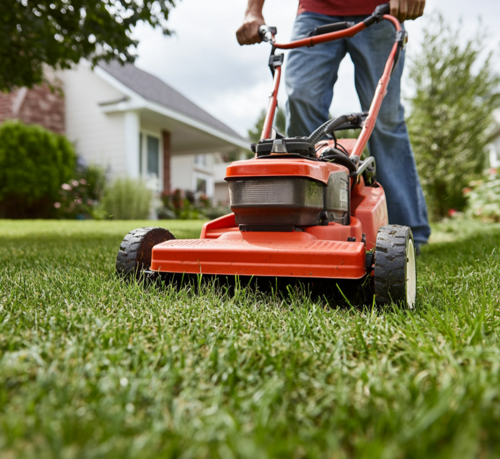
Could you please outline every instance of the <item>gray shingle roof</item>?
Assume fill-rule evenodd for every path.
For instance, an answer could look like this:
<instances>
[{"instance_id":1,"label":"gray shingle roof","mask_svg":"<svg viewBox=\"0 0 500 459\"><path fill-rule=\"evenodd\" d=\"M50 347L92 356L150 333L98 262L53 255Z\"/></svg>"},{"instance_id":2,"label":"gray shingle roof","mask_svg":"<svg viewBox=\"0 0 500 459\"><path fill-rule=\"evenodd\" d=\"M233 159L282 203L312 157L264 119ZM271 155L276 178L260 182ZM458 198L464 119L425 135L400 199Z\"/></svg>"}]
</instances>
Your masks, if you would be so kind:
<instances>
[{"instance_id":1,"label":"gray shingle roof","mask_svg":"<svg viewBox=\"0 0 500 459\"><path fill-rule=\"evenodd\" d=\"M129 88L146 99L172 109L204 123L227 134L245 140L239 134L223 123L199 107L180 93L158 78L138 68L131 64L121 65L117 62L98 64L101 68Z\"/></svg>"}]
</instances>

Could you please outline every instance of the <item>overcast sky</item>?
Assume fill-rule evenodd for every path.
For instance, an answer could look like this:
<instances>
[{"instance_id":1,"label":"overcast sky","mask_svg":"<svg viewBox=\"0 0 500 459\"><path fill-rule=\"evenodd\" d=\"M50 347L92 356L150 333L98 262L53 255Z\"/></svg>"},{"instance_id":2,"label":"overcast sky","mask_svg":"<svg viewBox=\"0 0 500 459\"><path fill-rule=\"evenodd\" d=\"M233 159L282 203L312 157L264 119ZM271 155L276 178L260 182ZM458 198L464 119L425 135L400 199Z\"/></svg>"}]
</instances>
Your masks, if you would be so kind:
<instances>
[{"instance_id":1,"label":"overcast sky","mask_svg":"<svg viewBox=\"0 0 500 459\"><path fill-rule=\"evenodd\" d=\"M242 22L247 0L181 0L172 12L168 25L176 34L171 37L166 37L147 26L138 26L134 33L139 41L137 66L157 76L212 114L243 135L253 126L259 113L266 105L272 82L267 64L269 51L269 46L265 44L241 47L236 43L235 32ZM422 30L432 13L439 11L455 25L462 18L464 37L471 37L478 30L480 17L482 21L481 28L487 28L489 40L485 45L494 50L500 50L500 0L427 0L426 15L416 21L409 21L405 23L409 34L408 56L417 53L422 36ZM336 114L360 109L354 88L352 63L347 56L341 65L332 105L331 112ZM266 0L264 14L267 24L278 26L278 41L289 41L298 0ZM284 107L285 91L283 83L280 92L280 105ZM500 69L500 55L497 51L496 60ZM405 73L403 85L407 81ZM406 93L410 90L406 84Z\"/></svg>"}]
</instances>

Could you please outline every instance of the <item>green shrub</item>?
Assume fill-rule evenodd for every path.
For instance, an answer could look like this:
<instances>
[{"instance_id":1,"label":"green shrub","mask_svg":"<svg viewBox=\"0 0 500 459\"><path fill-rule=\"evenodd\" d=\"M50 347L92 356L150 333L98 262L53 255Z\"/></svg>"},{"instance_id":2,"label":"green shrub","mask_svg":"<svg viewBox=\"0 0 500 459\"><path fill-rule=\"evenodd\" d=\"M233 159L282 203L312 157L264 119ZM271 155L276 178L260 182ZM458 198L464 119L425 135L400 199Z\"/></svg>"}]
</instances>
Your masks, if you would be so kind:
<instances>
[{"instance_id":1,"label":"green shrub","mask_svg":"<svg viewBox=\"0 0 500 459\"><path fill-rule=\"evenodd\" d=\"M118 220L145 219L149 217L152 203L152 194L142 181L126 178L118 178L111 185L106 187L99 208L101 211L105 212L107 217Z\"/></svg>"},{"instance_id":2,"label":"green shrub","mask_svg":"<svg viewBox=\"0 0 500 459\"><path fill-rule=\"evenodd\" d=\"M61 184L71 179L74 173L76 161L76 155L73 147L66 137L56 134L37 125L26 125L17 121L6 121L0 127L0 217L7 218L47 218L54 217L57 213L53 203L58 200L58 194Z\"/></svg>"},{"instance_id":3,"label":"green shrub","mask_svg":"<svg viewBox=\"0 0 500 459\"><path fill-rule=\"evenodd\" d=\"M469 187L464 189L464 195L467 197L468 203L466 215L488 221L500 221L500 176L495 169L490 169L488 176L484 179L471 182Z\"/></svg>"}]
</instances>

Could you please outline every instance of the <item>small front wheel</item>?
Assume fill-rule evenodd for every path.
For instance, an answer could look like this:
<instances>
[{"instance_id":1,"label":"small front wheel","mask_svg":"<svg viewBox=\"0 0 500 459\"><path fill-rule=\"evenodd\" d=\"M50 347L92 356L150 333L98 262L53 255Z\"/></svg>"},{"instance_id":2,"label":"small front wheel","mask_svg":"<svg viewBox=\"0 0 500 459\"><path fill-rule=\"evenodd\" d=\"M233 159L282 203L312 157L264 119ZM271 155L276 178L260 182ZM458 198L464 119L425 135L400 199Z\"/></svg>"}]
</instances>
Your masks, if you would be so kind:
<instances>
[{"instance_id":1,"label":"small front wheel","mask_svg":"<svg viewBox=\"0 0 500 459\"><path fill-rule=\"evenodd\" d=\"M127 278L134 277L139 278L143 270L149 268L151 264L152 254L152 250L155 245L168 240L175 239L174 235L166 229L155 227L144 227L130 231L123 240L120 246L116 261L116 268L117 274Z\"/></svg>"},{"instance_id":2,"label":"small front wheel","mask_svg":"<svg viewBox=\"0 0 500 459\"><path fill-rule=\"evenodd\" d=\"M380 304L388 304L393 302L406 309L414 309L416 302L416 289L417 279L416 262L414 241L411 229L405 226L395 225L387 225L379 229L376 242L375 253L374 279L376 302Z\"/></svg>"}]
</instances>

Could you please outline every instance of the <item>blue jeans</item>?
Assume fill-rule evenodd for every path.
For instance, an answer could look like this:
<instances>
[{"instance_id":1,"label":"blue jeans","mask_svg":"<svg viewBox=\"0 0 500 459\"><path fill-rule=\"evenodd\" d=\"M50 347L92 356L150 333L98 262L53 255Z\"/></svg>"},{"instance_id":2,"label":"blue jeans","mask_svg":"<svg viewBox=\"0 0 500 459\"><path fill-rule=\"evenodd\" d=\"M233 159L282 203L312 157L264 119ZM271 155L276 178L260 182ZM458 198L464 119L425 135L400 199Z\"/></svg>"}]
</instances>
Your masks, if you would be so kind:
<instances>
[{"instance_id":1,"label":"blue jeans","mask_svg":"<svg viewBox=\"0 0 500 459\"><path fill-rule=\"evenodd\" d=\"M287 107L287 136L301 136L308 135L329 118L329 109L333 96L333 87L337 79L339 66L346 53L350 53L355 69L355 85L363 112L368 111L376 89L395 39L395 28L387 21L382 21L352 37L310 47L301 48L290 51L287 61L286 88L288 96ZM400 100L401 77L404 65L404 51L392 76L373 132L368 144L370 154L375 157L377 165L377 179L385 189L390 223L408 226L412 229L416 245L425 244L430 236L427 209L419 179L404 117L404 109ZM303 38L312 30L321 25L347 20L360 23L365 16L335 17L306 12L296 17L291 40Z\"/></svg>"}]
</instances>

